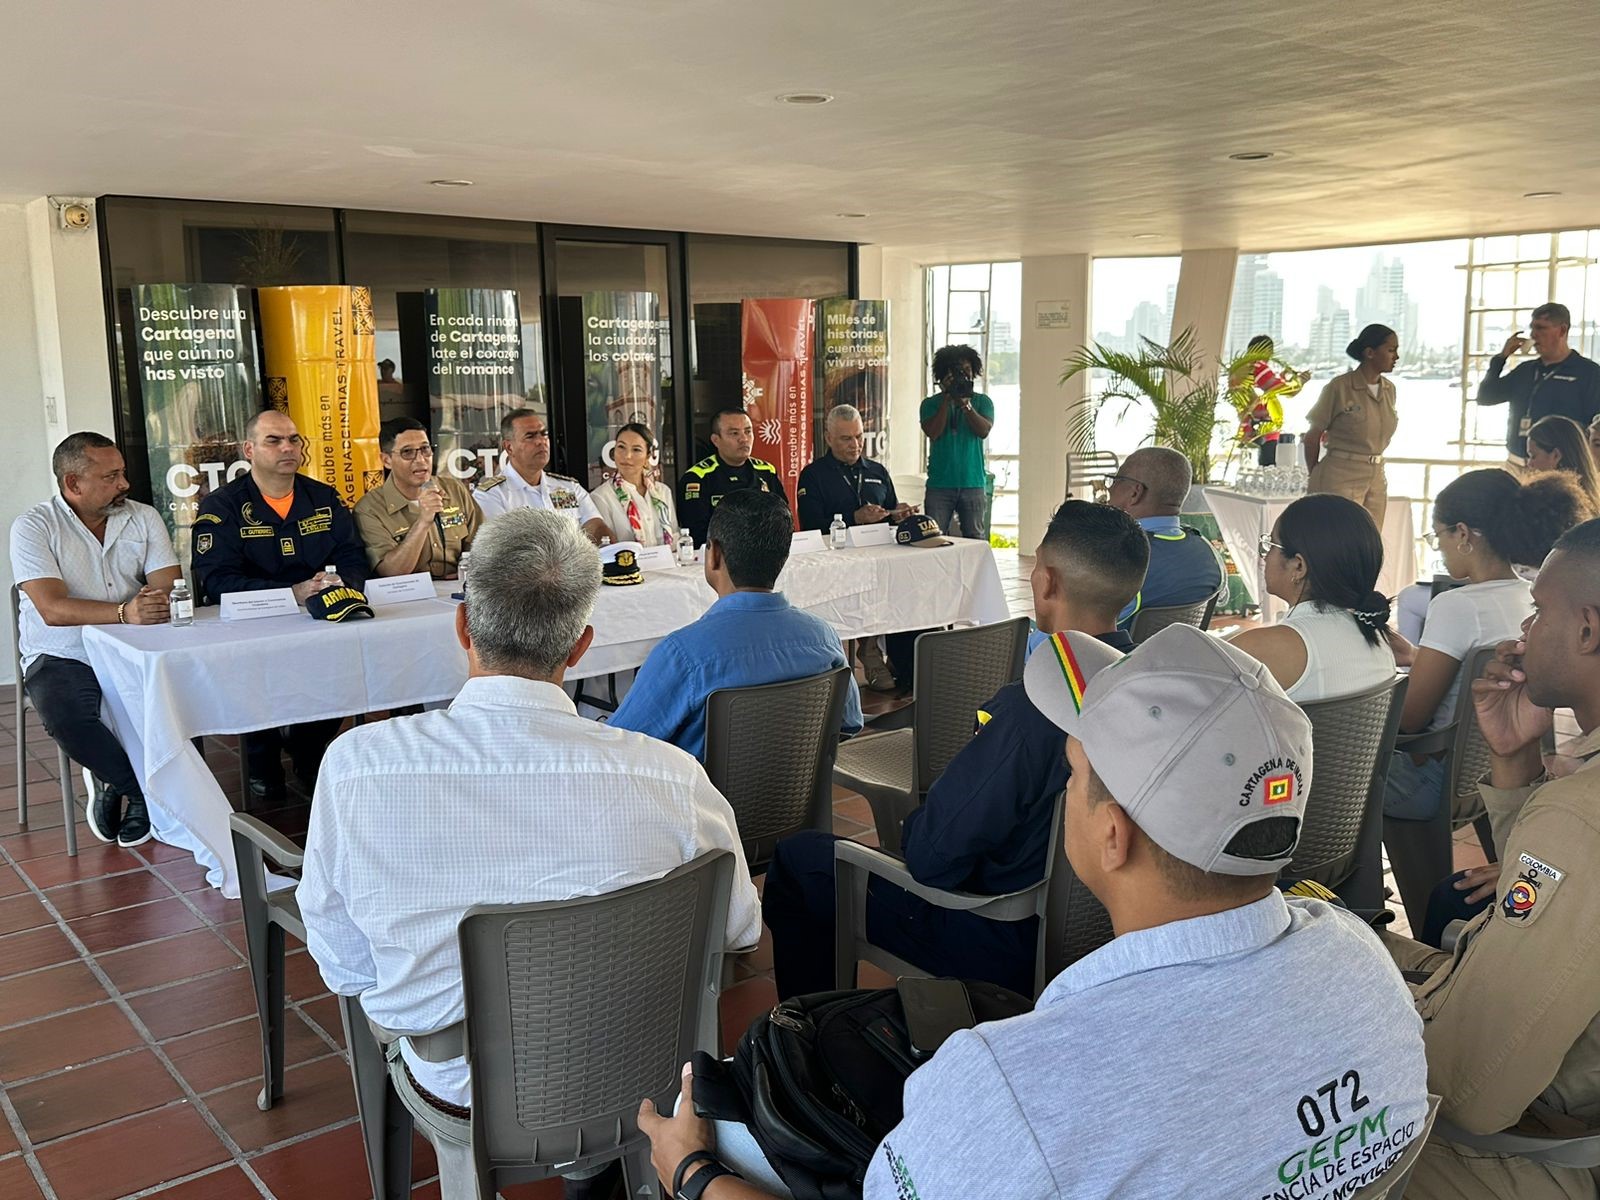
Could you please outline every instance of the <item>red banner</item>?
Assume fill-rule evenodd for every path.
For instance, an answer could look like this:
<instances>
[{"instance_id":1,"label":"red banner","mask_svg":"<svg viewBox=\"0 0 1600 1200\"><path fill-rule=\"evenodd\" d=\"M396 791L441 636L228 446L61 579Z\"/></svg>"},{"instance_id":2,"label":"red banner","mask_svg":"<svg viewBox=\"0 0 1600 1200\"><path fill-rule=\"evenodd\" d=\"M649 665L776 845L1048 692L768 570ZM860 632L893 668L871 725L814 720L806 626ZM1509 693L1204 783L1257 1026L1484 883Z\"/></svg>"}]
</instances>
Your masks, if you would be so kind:
<instances>
[{"instance_id":1,"label":"red banner","mask_svg":"<svg viewBox=\"0 0 1600 1200\"><path fill-rule=\"evenodd\" d=\"M742 305L742 343L743 403L754 427L753 456L772 463L777 469L792 507L795 511L799 474L812 458L812 365L814 354L814 301L807 299L746 299Z\"/></svg>"}]
</instances>

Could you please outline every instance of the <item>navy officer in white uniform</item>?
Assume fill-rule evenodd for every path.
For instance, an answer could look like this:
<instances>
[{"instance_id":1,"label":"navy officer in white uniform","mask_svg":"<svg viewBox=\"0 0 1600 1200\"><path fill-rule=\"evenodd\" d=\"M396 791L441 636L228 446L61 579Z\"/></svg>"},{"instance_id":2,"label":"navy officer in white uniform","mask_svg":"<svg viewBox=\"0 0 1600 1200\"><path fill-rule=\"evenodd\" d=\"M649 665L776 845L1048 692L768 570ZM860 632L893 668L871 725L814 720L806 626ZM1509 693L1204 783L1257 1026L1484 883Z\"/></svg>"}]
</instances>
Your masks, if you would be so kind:
<instances>
[{"instance_id":1,"label":"navy officer in white uniform","mask_svg":"<svg viewBox=\"0 0 1600 1200\"><path fill-rule=\"evenodd\" d=\"M502 418L500 429L503 458L501 474L482 479L473 494L486 521L512 509L531 508L558 512L573 519L592 543L597 544L611 533L586 489L577 480L546 471L551 455L551 440L544 416L527 408L511 411Z\"/></svg>"}]
</instances>

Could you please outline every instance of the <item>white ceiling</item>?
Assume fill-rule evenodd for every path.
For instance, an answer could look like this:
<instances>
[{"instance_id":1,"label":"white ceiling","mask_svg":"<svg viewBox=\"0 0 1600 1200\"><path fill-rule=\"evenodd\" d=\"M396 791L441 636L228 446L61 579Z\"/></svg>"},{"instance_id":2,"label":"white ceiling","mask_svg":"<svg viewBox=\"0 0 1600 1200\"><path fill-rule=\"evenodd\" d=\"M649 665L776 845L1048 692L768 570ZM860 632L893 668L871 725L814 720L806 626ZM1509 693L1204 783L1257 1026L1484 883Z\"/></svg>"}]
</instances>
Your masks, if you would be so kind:
<instances>
[{"instance_id":1,"label":"white ceiling","mask_svg":"<svg viewBox=\"0 0 1600 1200\"><path fill-rule=\"evenodd\" d=\"M304 0L248 5L162 1L81 7L0 1L0 197L118 193L264 201L875 242L929 261L1065 252L1156 254L1203 246L1284 249L1600 224L1600 36L1592 7L1531 0L1512 7L1471 0L1120 0L1120 4L723 0L480 0L450 5L401 0L359 6ZM818 109L777 105L772 97L789 90L827 90L838 99ZM1268 164L1229 163L1230 151L1276 150ZM429 186L442 177L472 178L469 190ZM1554 200L1523 200L1533 189L1564 192Z\"/></svg>"}]
</instances>

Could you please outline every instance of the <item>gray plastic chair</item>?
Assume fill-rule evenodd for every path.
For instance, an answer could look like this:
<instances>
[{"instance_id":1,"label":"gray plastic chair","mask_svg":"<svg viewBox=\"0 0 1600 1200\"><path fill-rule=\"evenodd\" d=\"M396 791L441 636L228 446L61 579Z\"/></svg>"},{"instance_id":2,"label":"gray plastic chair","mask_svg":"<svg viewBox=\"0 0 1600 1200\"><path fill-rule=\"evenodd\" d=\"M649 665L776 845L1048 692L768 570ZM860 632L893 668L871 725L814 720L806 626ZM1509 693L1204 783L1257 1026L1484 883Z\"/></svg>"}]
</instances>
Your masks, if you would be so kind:
<instances>
[{"instance_id":1,"label":"gray plastic chair","mask_svg":"<svg viewBox=\"0 0 1600 1200\"><path fill-rule=\"evenodd\" d=\"M1065 499L1073 499L1075 487L1080 493L1079 498L1097 498L1095 485L1106 477L1114 474L1120 469L1120 460L1114 452L1098 450L1066 455L1066 478Z\"/></svg>"},{"instance_id":2,"label":"gray plastic chair","mask_svg":"<svg viewBox=\"0 0 1600 1200\"><path fill-rule=\"evenodd\" d=\"M1453 719L1448 725L1426 733L1398 736L1396 750L1409 753L1446 752L1444 802L1432 818L1421 821L1387 818L1383 819L1383 841L1411 928L1420 931L1425 920L1427 900L1432 888L1453 871L1452 830L1473 823L1487 859L1495 861L1493 836L1478 785L1490 764L1490 752L1479 730L1471 688L1495 654L1496 646L1483 646L1470 651L1463 663Z\"/></svg>"},{"instance_id":3,"label":"gray plastic chair","mask_svg":"<svg viewBox=\"0 0 1600 1200\"><path fill-rule=\"evenodd\" d=\"M25 690L20 641L20 588L12 584L10 591L12 646L13 651L15 734L17 766L17 810L19 831L28 829L27 788L26 714L34 707ZM69 856L77 856L76 805L70 760L65 750L57 743L58 767L66 843Z\"/></svg>"},{"instance_id":4,"label":"gray plastic chair","mask_svg":"<svg viewBox=\"0 0 1600 1200\"><path fill-rule=\"evenodd\" d=\"M725 850L706 853L658 879L605 894L545 903L473 907L458 926L467 1014L463 1024L436 1031L379 1030L347 1004L347 1035L375 1197L403 1197L409 1187L410 1121L389 1084L380 1045L404 1035L422 1057L437 1062L464 1052L471 1065L471 1136L481 1195L492 1196L499 1187L622 1159L629 1197L659 1197L647 1141L634 1120L642 1096L668 1112L679 1093L681 1068L695 1050L718 1053L718 997L735 858Z\"/></svg>"},{"instance_id":5,"label":"gray plastic chair","mask_svg":"<svg viewBox=\"0 0 1600 1200\"><path fill-rule=\"evenodd\" d=\"M1202 630L1208 629L1218 601L1215 594L1203 600L1187 605L1143 608L1136 614L1129 630L1130 639L1137 645L1147 640L1162 629L1174 624L1187 624Z\"/></svg>"},{"instance_id":6,"label":"gray plastic chair","mask_svg":"<svg viewBox=\"0 0 1600 1200\"><path fill-rule=\"evenodd\" d=\"M1441 1097L1430 1093L1427 1114L1422 1128L1407 1145L1398 1159L1377 1179L1351 1194L1349 1200L1401 1200L1412 1173L1435 1126Z\"/></svg>"},{"instance_id":7,"label":"gray plastic chair","mask_svg":"<svg viewBox=\"0 0 1600 1200\"><path fill-rule=\"evenodd\" d=\"M861 735L838 747L834 781L865 796L872 809L881 847L893 851L899 850L901 823L923 798L953 757L971 739L977 708L1006 684L1020 679L1026 656L1028 619L1018 618L993 624L922 633L915 642L915 673L918 702L914 705L911 728Z\"/></svg>"},{"instance_id":8,"label":"gray plastic chair","mask_svg":"<svg viewBox=\"0 0 1600 1200\"><path fill-rule=\"evenodd\" d=\"M293 887L269 891L266 862L268 858L286 869L299 869L303 863L303 850L296 843L255 817L235 812L228 818L239 880L248 955L262 1040L264 1086L257 1098L257 1108L265 1111L284 1096L284 936L286 932L304 943L307 936Z\"/></svg>"},{"instance_id":9,"label":"gray plastic chair","mask_svg":"<svg viewBox=\"0 0 1600 1200\"><path fill-rule=\"evenodd\" d=\"M1057 872L1070 869L1065 860L1063 829L1065 794L1055 800L1044 878L1031 887L994 897L935 888L916 882L901 858L842 838L835 842L836 925L835 930L835 986L842 989L856 987L857 963L864 959L897 976L926 975L928 971L870 942L865 918L869 880L881 878L939 908L973 913L992 920L1014 922L1037 916L1039 922L1034 993L1035 997L1059 968L1052 946L1052 925L1050 919L1050 889Z\"/></svg>"},{"instance_id":10,"label":"gray plastic chair","mask_svg":"<svg viewBox=\"0 0 1600 1200\"><path fill-rule=\"evenodd\" d=\"M1369 918L1383 909L1382 806L1387 768L1395 741L1408 681L1399 675L1358 695L1306 704L1303 708L1312 725L1313 751L1312 781L1294 857L1281 874L1288 879L1310 879L1336 892L1349 908Z\"/></svg>"},{"instance_id":11,"label":"gray plastic chair","mask_svg":"<svg viewBox=\"0 0 1600 1200\"><path fill-rule=\"evenodd\" d=\"M711 781L732 806L751 875L764 873L779 839L806 829L832 831L832 775L850 678L850 668L840 667L822 674L790 682L717 690L707 697L705 767Z\"/></svg>"},{"instance_id":12,"label":"gray plastic chair","mask_svg":"<svg viewBox=\"0 0 1600 1200\"><path fill-rule=\"evenodd\" d=\"M1434 1130L1441 1140L1492 1153L1511 1155L1548 1166L1579 1169L1600 1168L1600 1129L1591 1130L1583 1134L1564 1138L1535 1136L1509 1130L1486 1135L1469 1133L1440 1116Z\"/></svg>"}]
</instances>

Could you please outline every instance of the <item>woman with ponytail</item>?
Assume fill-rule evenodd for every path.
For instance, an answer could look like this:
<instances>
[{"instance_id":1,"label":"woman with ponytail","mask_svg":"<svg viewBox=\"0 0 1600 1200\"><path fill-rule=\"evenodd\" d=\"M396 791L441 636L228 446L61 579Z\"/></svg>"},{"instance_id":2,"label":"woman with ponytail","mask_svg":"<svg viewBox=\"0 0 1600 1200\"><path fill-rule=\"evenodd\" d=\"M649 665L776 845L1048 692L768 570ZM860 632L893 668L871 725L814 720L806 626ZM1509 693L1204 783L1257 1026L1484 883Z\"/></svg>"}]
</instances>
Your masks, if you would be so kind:
<instances>
[{"instance_id":1,"label":"woman with ponytail","mask_svg":"<svg viewBox=\"0 0 1600 1200\"><path fill-rule=\"evenodd\" d=\"M1397 634L1392 637L1398 662L1412 667L1400 728L1405 733L1425 732L1449 723L1454 716L1461 666L1474 649L1518 637L1532 610L1531 585L1514 567L1540 565L1560 535L1596 513L1571 473L1546 472L1521 481L1502 469L1491 468L1464 473L1441 491L1435 501L1430 542L1438 551L1451 578L1467 582L1431 598L1420 643L1414 648ZM1391 758L1384 813L1402 819L1429 820L1441 803L1444 759L1398 752Z\"/></svg>"},{"instance_id":2,"label":"woman with ponytail","mask_svg":"<svg viewBox=\"0 0 1600 1200\"><path fill-rule=\"evenodd\" d=\"M1290 698L1301 704L1356 694L1393 678L1396 664L1384 634L1390 615L1389 601L1375 590L1383 556L1382 538L1370 513L1361 505L1340 495L1318 494L1298 498L1285 509L1261 546L1268 592L1292 605L1280 624L1245 631L1232 639L1236 646L1265 664Z\"/></svg>"}]
</instances>

